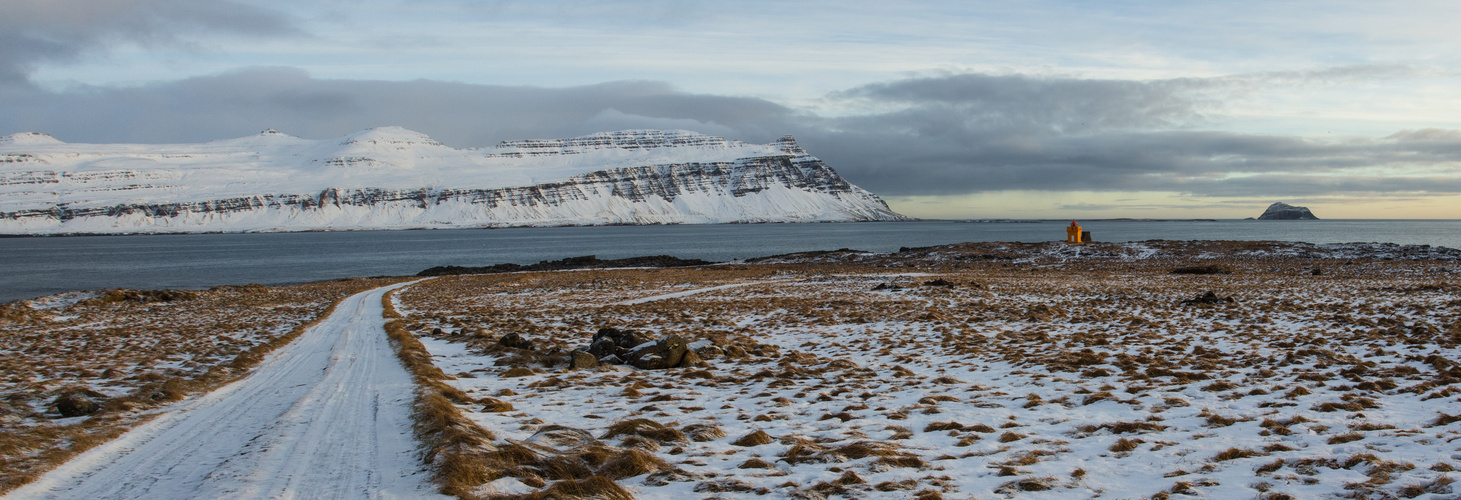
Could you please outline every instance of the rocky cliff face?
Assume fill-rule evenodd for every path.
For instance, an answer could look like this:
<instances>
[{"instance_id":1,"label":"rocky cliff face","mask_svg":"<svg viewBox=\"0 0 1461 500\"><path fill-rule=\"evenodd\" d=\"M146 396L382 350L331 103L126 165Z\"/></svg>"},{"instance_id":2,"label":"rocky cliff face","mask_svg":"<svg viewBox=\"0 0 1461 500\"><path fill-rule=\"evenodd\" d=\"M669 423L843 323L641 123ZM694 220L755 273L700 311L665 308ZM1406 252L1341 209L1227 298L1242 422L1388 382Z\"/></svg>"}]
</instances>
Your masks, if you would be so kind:
<instances>
[{"instance_id":1,"label":"rocky cliff face","mask_svg":"<svg viewBox=\"0 0 1461 500\"><path fill-rule=\"evenodd\" d=\"M1292 206L1281 202L1276 202L1268 207L1262 215L1257 218L1260 220L1317 220L1318 218L1312 214L1307 207Z\"/></svg>"},{"instance_id":2,"label":"rocky cliff face","mask_svg":"<svg viewBox=\"0 0 1461 500\"><path fill-rule=\"evenodd\" d=\"M399 129L375 129L332 141L307 141L268 130L259 136L197 145L163 146L35 144L0 147L0 233L21 234L328 230L571 225L904 220L874 195L851 184L788 137L768 145L755 145L682 131L621 131L570 139L511 141L486 150L451 149L421 134Z\"/></svg>"}]
</instances>

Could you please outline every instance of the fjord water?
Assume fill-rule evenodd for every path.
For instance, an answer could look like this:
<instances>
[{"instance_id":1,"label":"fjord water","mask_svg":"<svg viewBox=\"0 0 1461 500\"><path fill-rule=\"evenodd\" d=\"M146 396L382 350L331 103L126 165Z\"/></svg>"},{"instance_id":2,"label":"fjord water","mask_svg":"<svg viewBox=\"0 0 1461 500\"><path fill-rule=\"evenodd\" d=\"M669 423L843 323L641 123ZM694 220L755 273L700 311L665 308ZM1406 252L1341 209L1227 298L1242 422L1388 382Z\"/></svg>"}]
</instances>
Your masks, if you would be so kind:
<instances>
[{"instance_id":1,"label":"fjord water","mask_svg":"<svg viewBox=\"0 0 1461 500\"><path fill-rule=\"evenodd\" d=\"M922 221L902 222L573 227L448 230L0 238L0 302L78 290L192 288L244 283L287 284L359 276L408 275L439 265L481 266L508 262L522 264L586 255L607 259L660 254L720 261L804 251L848 248L887 253L902 247L928 246L971 241L1010 241L1031 242L1064 240L1066 221L982 222ZM1270 240L1321 243L1366 242L1461 247L1461 220L1177 221L1111 221L1081 221L1097 241L1117 242L1153 240Z\"/></svg>"}]
</instances>

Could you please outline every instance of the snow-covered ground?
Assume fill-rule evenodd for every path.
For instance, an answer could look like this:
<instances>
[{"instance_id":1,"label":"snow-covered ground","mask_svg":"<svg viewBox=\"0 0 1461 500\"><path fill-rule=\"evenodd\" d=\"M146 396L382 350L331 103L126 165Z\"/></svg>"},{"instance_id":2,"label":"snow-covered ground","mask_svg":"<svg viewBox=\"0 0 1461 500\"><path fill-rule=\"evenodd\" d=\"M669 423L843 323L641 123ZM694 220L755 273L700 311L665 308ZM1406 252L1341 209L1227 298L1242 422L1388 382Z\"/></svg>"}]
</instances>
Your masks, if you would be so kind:
<instances>
[{"instance_id":1,"label":"snow-covered ground","mask_svg":"<svg viewBox=\"0 0 1461 500\"><path fill-rule=\"evenodd\" d=\"M88 451L6 497L15 499L48 498L188 499L193 498L425 498L437 496L417 457L417 445L411 433L410 404L416 387L388 344L383 327L381 296L388 290L408 285L400 284L356 294L341 302L331 316L267 358L252 375L206 395L179 404L115 440Z\"/></svg>"},{"instance_id":2,"label":"snow-covered ground","mask_svg":"<svg viewBox=\"0 0 1461 500\"><path fill-rule=\"evenodd\" d=\"M384 339L381 296L395 287L394 303L455 387L475 401L457 406L494 441L459 451L480 468L453 472L484 481L475 493L488 497L789 498L1173 498L1455 498L1452 476L1461 458L1461 305L1454 250L1241 242L1147 242L1110 245L964 244L880 254L833 252L696 268L593 270L444 277L351 295L324 321L266 358L252 375L207 395L179 402L124 436L95 448L9 496L15 498L434 497L410 425L411 380ZM76 333L105 324L103 316L165 315L223 298L267 295L224 288L173 302L105 302L113 293L68 294L0 309L15 332L6 359L39 353L48 336L65 336L84 349L105 340ZM684 337L710 363L661 371L617 366L569 370L568 355L602 326ZM7 400L44 401L28 391L77 374L52 362L39 366L47 380L6 372ZM165 351L168 358L142 362L187 368L163 342L143 348ZM248 317L221 310L210 323L223 330ZM247 307L309 316L274 300ZM532 350L498 344L509 333L534 342ZM6 405L5 422L63 418L37 411L18 420ZM15 453L18 440L5 428L0 452ZM141 341L172 338L155 329L135 334ZM145 381L158 373L132 368Z\"/></svg>"},{"instance_id":3,"label":"snow-covered ground","mask_svg":"<svg viewBox=\"0 0 1461 500\"><path fill-rule=\"evenodd\" d=\"M482 401L459 408L501 440L482 462L499 477L482 488L484 495L535 491L593 474L605 475L639 498L825 498L1115 498L1195 496L1205 498L1455 498L1454 469L1461 464L1461 302L1450 270L1457 262L1443 250L1439 260L1400 261L1407 253L1379 248L1319 248L1300 244L1153 242L1076 248L1062 245L971 245L879 254L779 258L781 264L653 270L589 271L448 277L401 291L398 306L458 388ZM715 344L724 352L704 367L640 370L621 366L570 371L565 356L603 326L685 336L695 345ZM631 451L642 454L637 469L612 468L600 461ZM496 345L509 332L535 342L533 352ZM1171 274L1185 266L1219 266L1230 274ZM1182 304L1212 291L1214 303Z\"/></svg>"}]
</instances>

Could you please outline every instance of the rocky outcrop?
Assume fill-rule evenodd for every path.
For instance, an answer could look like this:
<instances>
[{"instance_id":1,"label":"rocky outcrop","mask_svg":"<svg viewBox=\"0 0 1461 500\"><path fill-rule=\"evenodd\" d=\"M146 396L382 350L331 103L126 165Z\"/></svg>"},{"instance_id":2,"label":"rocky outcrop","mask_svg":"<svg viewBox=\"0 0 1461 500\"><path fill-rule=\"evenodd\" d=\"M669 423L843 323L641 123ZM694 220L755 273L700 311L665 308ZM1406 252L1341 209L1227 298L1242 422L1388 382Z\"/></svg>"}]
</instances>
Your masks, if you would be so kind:
<instances>
[{"instance_id":1,"label":"rocky outcrop","mask_svg":"<svg viewBox=\"0 0 1461 500\"><path fill-rule=\"evenodd\" d=\"M1307 207L1292 206L1281 202L1276 202L1268 207L1263 214L1258 217L1259 220L1317 220L1318 218L1312 214Z\"/></svg>"}]
</instances>

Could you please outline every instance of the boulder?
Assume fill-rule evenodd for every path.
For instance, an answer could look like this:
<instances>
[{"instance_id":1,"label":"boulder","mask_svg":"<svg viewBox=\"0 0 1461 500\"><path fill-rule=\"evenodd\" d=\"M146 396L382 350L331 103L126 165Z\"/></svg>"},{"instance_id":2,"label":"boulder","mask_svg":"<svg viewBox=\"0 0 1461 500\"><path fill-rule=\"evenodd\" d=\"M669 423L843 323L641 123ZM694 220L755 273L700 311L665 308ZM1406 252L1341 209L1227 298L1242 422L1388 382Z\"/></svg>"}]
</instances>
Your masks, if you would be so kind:
<instances>
[{"instance_id":1,"label":"boulder","mask_svg":"<svg viewBox=\"0 0 1461 500\"><path fill-rule=\"evenodd\" d=\"M75 417L93 414L101 410L100 402L102 395L89 391L76 390L64 393L57 397L53 403L62 417Z\"/></svg>"},{"instance_id":2,"label":"boulder","mask_svg":"<svg viewBox=\"0 0 1461 500\"><path fill-rule=\"evenodd\" d=\"M598 358L585 350L577 349L571 352L569 367L571 369L580 369L595 368L599 366L600 362Z\"/></svg>"},{"instance_id":3,"label":"boulder","mask_svg":"<svg viewBox=\"0 0 1461 500\"><path fill-rule=\"evenodd\" d=\"M689 349L685 338L677 335L671 335L662 338L652 343L645 343L629 351L625 359L627 363L641 369L664 369L679 366Z\"/></svg>"},{"instance_id":4,"label":"boulder","mask_svg":"<svg viewBox=\"0 0 1461 500\"><path fill-rule=\"evenodd\" d=\"M498 342L499 345L511 348L528 350L532 350L534 346L533 342L523 337L517 333L510 333L503 336Z\"/></svg>"}]
</instances>

